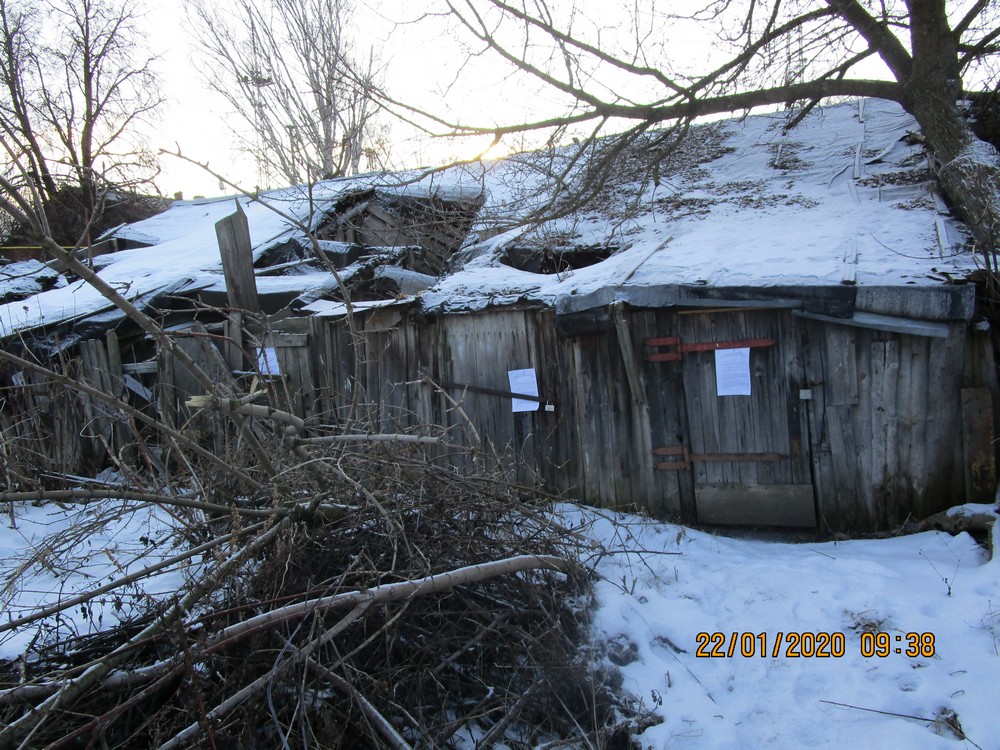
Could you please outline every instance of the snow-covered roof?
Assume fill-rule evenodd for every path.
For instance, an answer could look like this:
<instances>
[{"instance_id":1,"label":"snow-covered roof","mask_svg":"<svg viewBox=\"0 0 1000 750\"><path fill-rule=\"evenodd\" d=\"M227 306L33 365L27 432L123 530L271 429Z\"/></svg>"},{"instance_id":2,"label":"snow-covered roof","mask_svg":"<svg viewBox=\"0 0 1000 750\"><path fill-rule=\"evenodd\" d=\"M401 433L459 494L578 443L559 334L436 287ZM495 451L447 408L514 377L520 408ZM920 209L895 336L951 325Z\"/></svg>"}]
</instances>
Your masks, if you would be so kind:
<instances>
[{"instance_id":1,"label":"snow-covered roof","mask_svg":"<svg viewBox=\"0 0 1000 750\"><path fill-rule=\"evenodd\" d=\"M619 181L615 193L596 209L527 228L514 228L480 242L472 260L423 296L423 305L466 309L503 301L538 300L568 311L619 299L643 298L641 291L701 287L718 289L738 287L900 286L940 287L951 278L963 280L976 265L962 228L950 217L930 175L914 119L893 102L869 100L818 108L787 134L782 131L789 115L780 112L702 126L693 146L681 150L682 163L665 163L657 183ZM524 272L505 265L503 257L508 248L545 244L547 237L578 247L612 246L619 249L602 262L555 276ZM492 191L482 216L502 215L509 190ZM625 154L622 169L631 167ZM496 182L511 181L498 174Z\"/></svg>"},{"instance_id":2,"label":"snow-covered roof","mask_svg":"<svg viewBox=\"0 0 1000 750\"><path fill-rule=\"evenodd\" d=\"M935 192L914 119L893 102L867 100L817 108L786 134L787 113L774 113L697 126L679 151L664 157L655 180L639 169L641 143L621 155L612 179L586 208L538 223L530 217L553 199L555 186L566 189L584 178L586 165L565 169L569 151L540 152L420 174L412 173L333 180L313 187L269 192L263 198L287 216L314 227L323 211L348 194L379 187L397 194L464 199L485 196L485 203L454 268L418 297L424 309L473 310L496 304L527 302L550 305L565 313L614 301L663 300L683 289L819 287L903 287L941 290L950 279L963 279L976 267L964 233ZM243 197L179 202L160 215L116 230L114 235L152 244L99 257L101 275L132 299L166 287L225 289L214 223L233 212L238 199L248 217L255 255L300 233L290 220L263 204ZM76 282L0 306L0 336L93 315L110 305L88 285ZM565 249L606 247L606 260L556 274L533 273L512 267L506 257L514 249ZM560 181L551 174L566 169Z\"/></svg>"}]
</instances>

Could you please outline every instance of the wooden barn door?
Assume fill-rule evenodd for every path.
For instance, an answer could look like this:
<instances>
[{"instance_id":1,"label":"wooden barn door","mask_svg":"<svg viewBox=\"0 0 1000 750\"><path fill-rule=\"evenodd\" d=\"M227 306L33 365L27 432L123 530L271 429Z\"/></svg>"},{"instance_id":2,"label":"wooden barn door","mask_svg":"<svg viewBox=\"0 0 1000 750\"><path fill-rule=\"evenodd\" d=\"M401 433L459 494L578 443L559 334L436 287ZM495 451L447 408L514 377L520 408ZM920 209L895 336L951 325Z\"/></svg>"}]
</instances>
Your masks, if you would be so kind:
<instances>
[{"instance_id":1,"label":"wooden barn door","mask_svg":"<svg viewBox=\"0 0 1000 750\"><path fill-rule=\"evenodd\" d=\"M810 395L803 385L803 369L794 320L788 310L719 309L712 311L687 310L678 315L675 336L657 340L649 350L666 365L681 369L688 433L681 445L658 445L655 451L659 471L687 471L692 472L697 518L702 523L792 526L816 526L809 448L807 410L800 400ZM723 395L733 390L740 395Z\"/></svg>"}]
</instances>

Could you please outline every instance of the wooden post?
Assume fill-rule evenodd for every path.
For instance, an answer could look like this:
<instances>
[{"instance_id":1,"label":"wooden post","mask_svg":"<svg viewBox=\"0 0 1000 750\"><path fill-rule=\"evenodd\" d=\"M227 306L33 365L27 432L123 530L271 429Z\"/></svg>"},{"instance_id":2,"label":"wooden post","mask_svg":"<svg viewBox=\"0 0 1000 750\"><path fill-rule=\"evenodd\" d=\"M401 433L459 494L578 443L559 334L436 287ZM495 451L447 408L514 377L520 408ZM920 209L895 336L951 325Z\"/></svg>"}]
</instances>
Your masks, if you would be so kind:
<instances>
[{"instance_id":1,"label":"wooden post","mask_svg":"<svg viewBox=\"0 0 1000 750\"><path fill-rule=\"evenodd\" d=\"M238 201L236 213L222 219L215 224L230 307L243 311L254 313L261 313L252 263L252 248L247 218Z\"/></svg>"},{"instance_id":2,"label":"wooden post","mask_svg":"<svg viewBox=\"0 0 1000 750\"><path fill-rule=\"evenodd\" d=\"M243 314L239 311L233 311L224 319L224 343L222 348L225 360L231 371L238 371L245 370L248 364L244 355Z\"/></svg>"},{"instance_id":3,"label":"wooden post","mask_svg":"<svg viewBox=\"0 0 1000 750\"><path fill-rule=\"evenodd\" d=\"M107 356L108 393L121 398L124 392L124 381L119 340L114 330L109 330L106 334L105 340ZM112 423L112 450L119 452L124 446L130 442L131 435L127 433L122 419L115 419Z\"/></svg>"}]
</instances>

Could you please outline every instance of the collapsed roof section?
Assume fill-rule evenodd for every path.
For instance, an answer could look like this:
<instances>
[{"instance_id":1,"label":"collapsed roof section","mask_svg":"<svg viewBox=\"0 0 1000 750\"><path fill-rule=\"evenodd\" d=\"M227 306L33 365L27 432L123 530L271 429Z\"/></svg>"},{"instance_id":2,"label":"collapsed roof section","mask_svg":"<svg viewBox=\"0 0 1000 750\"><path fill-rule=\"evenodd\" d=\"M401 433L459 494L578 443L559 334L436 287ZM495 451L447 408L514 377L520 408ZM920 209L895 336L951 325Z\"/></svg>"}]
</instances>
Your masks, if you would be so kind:
<instances>
[{"instance_id":1,"label":"collapsed roof section","mask_svg":"<svg viewBox=\"0 0 1000 750\"><path fill-rule=\"evenodd\" d=\"M348 195L336 203L335 208L317 228L316 237L321 240L331 240L369 247L410 247L416 249L406 255L404 268L420 273L438 276L445 268L448 260L460 248L484 201L482 193L469 197L463 194L428 193L411 188L373 188Z\"/></svg>"},{"instance_id":2,"label":"collapsed roof section","mask_svg":"<svg viewBox=\"0 0 1000 750\"><path fill-rule=\"evenodd\" d=\"M440 190L432 178L413 184L414 176L395 175L380 180L374 176L328 181L305 191L291 189L271 192L253 199L247 197L179 202L163 214L109 231L79 256L138 307L169 317L189 317L202 307L227 307L227 292L215 225L238 208L246 214L250 232L253 271L263 311L270 314L288 306L294 311L317 299L341 299L345 292L358 299L384 299L418 292L434 284L451 255L459 248L483 201L481 190ZM96 291L54 263L36 263L31 267L15 265L0 281L0 337L32 333L40 347L53 350L119 325L125 319ZM30 297L31 305L13 304Z\"/></svg>"}]
</instances>

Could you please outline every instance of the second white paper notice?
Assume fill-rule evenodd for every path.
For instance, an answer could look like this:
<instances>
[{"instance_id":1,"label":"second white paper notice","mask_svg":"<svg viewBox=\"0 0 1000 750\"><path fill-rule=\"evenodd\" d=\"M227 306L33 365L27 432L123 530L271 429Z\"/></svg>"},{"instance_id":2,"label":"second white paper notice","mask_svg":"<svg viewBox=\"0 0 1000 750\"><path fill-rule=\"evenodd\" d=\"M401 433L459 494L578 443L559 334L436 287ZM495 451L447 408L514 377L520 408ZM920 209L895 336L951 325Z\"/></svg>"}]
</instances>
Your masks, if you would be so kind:
<instances>
[{"instance_id":1,"label":"second white paper notice","mask_svg":"<svg viewBox=\"0 0 1000 750\"><path fill-rule=\"evenodd\" d=\"M720 349L715 351L717 391L717 396L746 396L751 395L751 385L749 361L750 348L739 348L737 349Z\"/></svg>"}]
</instances>

